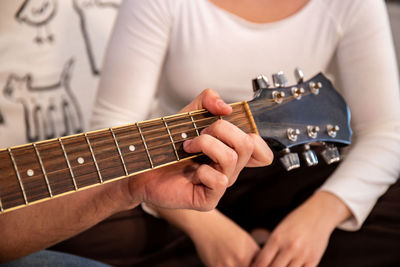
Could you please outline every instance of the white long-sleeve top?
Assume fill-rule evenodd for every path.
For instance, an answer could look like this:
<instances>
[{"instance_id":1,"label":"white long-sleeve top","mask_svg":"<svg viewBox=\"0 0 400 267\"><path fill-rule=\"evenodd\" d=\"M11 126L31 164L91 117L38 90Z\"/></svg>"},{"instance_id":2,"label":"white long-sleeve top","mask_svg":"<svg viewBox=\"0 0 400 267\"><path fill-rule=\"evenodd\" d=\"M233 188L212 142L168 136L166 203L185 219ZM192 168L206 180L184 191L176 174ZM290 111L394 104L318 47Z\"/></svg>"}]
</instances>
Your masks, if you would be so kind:
<instances>
[{"instance_id":1,"label":"white long-sleeve top","mask_svg":"<svg viewBox=\"0 0 400 267\"><path fill-rule=\"evenodd\" d=\"M260 73L269 74L281 71L291 75L295 67L300 66L308 78L321 71L332 75L340 91L349 105L352 113L352 127L355 135L349 152L341 165L321 188L334 194L344 201L352 211L353 216L339 227L353 231L360 227L379 197L395 182L400 172L400 120L399 87L395 57L385 6L383 0L312 0L297 13L285 19L271 23L253 23L219 8L207 0L129 0L122 4L106 58L92 120L94 128L107 127L175 113L205 88L213 88L228 102L252 99L251 79ZM288 76L289 82L295 83L294 77Z\"/></svg>"}]
</instances>

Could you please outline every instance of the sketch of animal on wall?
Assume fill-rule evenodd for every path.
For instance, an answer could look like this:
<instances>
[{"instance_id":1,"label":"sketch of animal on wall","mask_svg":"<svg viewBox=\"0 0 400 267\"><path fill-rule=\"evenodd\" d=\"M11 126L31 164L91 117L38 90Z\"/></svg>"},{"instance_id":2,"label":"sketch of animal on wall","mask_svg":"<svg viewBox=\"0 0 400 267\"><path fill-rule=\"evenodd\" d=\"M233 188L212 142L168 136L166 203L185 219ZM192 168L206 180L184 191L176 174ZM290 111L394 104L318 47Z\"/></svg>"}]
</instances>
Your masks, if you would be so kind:
<instances>
[{"instance_id":1,"label":"sketch of animal on wall","mask_svg":"<svg viewBox=\"0 0 400 267\"><path fill-rule=\"evenodd\" d=\"M93 74L95 75L99 75L102 65L104 52L118 11L119 6L123 0L73 0L73 6L80 19L81 32L85 45L89 63Z\"/></svg>"},{"instance_id":2,"label":"sketch of animal on wall","mask_svg":"<svg viewBox=\"0 0 400 267\"><path fill-rule=\"evenodd\" d=\"M57 4L56 0L24 0L24 1L16 13L15 17L18 22L25 23L28 25L36 28L37 34L33 41L39 44L46 42L53 42L54 36L51 32L49 25L49 23L54 17L57 11Z\"/></svg>"},{"instance_id":3,"label":"sketch of animal on wall","mask_svg":"<svg viewBox=\"0 0 400 267\"><path fill-rule=\"evenodd\" d=\"M73 134L82 132L83 128L82 114L76 98L72 92L70 87L71 71L74 62L72 58L66 63L57 83L39 87L33 85L34 80L31 74L27 74L23 77L13 74L8 77L7 82L3 90L5 98L17 104L22 105L24 113L24 118L26 129L26 137L28 142L34 142L40 140Z\"/></svg>"}]
</instances>

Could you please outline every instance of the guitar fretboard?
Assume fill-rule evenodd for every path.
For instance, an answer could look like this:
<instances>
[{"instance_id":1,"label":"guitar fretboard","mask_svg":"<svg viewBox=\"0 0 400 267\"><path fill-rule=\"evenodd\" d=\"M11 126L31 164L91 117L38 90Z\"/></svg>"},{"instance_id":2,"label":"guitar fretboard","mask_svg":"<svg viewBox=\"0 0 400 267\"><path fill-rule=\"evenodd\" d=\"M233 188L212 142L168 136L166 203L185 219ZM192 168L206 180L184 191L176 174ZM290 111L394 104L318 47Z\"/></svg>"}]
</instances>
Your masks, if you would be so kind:
<instances>
[{"instance_id":1,"label":"guitar fretboard","mask_svg":"<svg viewBox=\"0 0 400 267\"><path fill-rule=\"evenodd\" d=\"M202 130L217 120L222 119L229 121L248 133L257 131L246 102L241 103L232 104L233 111L231 115L222 117L213 115L206 111L198 111L175 115L153 120L69 136L0 150L0 209L1 213L66 194L122 178L198 156L186 153L183 149L183 142L199 135Z\"/></svg>"}]
</instances>

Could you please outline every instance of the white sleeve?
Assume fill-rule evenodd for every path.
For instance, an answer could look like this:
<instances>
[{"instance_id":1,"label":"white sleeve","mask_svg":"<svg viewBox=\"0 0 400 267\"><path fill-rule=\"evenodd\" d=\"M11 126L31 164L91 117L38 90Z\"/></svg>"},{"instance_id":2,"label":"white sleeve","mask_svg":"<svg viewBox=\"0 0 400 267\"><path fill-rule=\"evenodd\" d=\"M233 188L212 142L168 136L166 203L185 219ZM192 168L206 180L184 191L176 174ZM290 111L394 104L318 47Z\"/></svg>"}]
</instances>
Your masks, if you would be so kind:
<instances>
[{"instance_id":1,"label":"white sleeve","mask_svg":"<svg viewBox=\"0 0 400 267\"><path fill-rule=\"evenodd\" d=\"M167 0L130 0L122 2L112 36L109 43L101 76L98 94L94 106L91 122L91 128L96 129L129 123L136 122L144 119L149 111L157 86L168 45L172 18L171 11L174 2Z\"/></svg>"},{"instance_id":2,"label":"white sleeve","mask_svg":"<svg viewBox=\"0 0 400 267\"><path fill-rule=\"evenodd\" d=\"M378 199L397 179L400 173L400 104L398 75L391 35L384 2L380 0L362 0L353 5L351 10L346 11L350 15L343 24L343 35L336 54L339 71L340 83L344 96L350 107L352 114L352 125L356 138L346 158L334 173L320 189L334 194L344 201L352 211L353 217L341 224L340 228L347 230L355 230L359 229Z\"/></svg>"}]
</instances>

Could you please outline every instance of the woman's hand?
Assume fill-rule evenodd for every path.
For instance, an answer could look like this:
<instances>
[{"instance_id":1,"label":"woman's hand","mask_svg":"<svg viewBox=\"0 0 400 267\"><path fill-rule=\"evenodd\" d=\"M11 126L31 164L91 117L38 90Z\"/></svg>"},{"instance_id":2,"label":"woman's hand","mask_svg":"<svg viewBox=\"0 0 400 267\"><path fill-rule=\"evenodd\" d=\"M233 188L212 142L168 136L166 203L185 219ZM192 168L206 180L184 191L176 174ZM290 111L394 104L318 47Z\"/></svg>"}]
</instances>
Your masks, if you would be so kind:
<instances>
[{"instance_id":1,"label":"woman's hand","mask_svg":"<svg viewBox=\"0 0 400 267\"><path fill-rule=\"evenodd\" d=\"M200 136L184 142L184 150L189 153L203 153L213 161L209 164L202 164L189 160L135 176L122 182L121 190L126 199L122 202L131 203L131 208L142 202L166 208L187 208L199 210L212 210L216 205L228 186L234 183L239 173L246 165L257 166L265 166L272 162L273 154L264 141L257 135L248 135L232 124L223 120L219 120L201 132ZM215 91L207 89L190 104L181 111L185 112L204 108L216 115L229 115L232 111L231 107L223 102Z\"/></svg>"},{"instance_id":2,"label":"woman's hand","mask_svg":"<svg viewBox=\"0 0 400 267\"><path fill-rule=\"evenodd\" d=\"M244 230L217 210L213 210L208 212L199 212L187 210L179 210L177 211L172 211L168 214L169 220L183 229L190 237L194 243L198 254L203 263L207 266L217 267L220 266L226 267L235 266L249 266L260 249L252 237ZM174 218L179 217L179 222Z\"/></svg>"},{"instance_id":3,"label":"woman's hand","mask_svg":"<svg viewBox=\"0 0 400 267\"><path fill-rule=\"evenodd\" d=\"M337 225L345 220L351 215L350 211L342 201L332 194L324 191L318 191L303 204L287 216L276 228L272 233L266 245L257 256L252 266L254 267L267 266L279 267L288 266L292 267L303 266L309 267L313 266L317 266L327 246L331 234Z\"/></svg>"}]
</instances>

